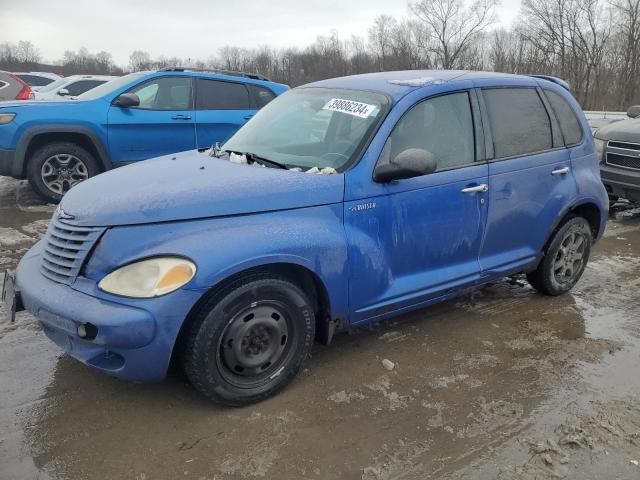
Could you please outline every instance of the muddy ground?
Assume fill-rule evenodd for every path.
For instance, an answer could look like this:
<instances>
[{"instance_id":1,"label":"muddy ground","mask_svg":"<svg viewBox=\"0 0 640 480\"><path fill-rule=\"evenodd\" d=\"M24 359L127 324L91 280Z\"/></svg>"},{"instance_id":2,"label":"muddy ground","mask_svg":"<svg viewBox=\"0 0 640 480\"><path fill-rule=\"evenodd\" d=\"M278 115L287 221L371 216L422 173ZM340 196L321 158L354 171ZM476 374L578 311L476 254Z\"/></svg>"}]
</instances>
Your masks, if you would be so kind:
<instances>
[{"instance_id":1,"label":"muddy ground","mask_svg":"<svg viewBox=\"0 0 640 480\"><path fill-rule=\"evenodd\" d=\"M177 368L162 385L134 385L91 370L63 354L45 338L31 316L22 312L15 324L0 323L0 479L252 479L548 479L639 479L640 471L640 210L619 204L610 220L605 238L598 243L582 280L571 294L555 299L536 294L525 282L498 282L463 298L338 336L331 347L316 347L307 367L297 380L279 396L252 407L232 409L210 405L192 389ZM0 177L0 268L14 268L19 257L44 231L53 208L41 205L24 183ZM391 372L382 367L383 358L396 364Z\"/></svg>"}]
</instances>

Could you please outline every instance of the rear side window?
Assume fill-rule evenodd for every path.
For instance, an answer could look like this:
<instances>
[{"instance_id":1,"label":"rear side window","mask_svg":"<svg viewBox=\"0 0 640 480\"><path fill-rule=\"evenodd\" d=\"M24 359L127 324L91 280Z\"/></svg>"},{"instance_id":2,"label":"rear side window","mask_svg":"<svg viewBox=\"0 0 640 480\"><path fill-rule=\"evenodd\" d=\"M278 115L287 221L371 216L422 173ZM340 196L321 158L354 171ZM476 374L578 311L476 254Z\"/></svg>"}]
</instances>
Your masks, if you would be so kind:
<instances>
[{"instance_id":1,"label":"rear side window","mask_svg":"<svg viewBox=\"0 0 640 480\"><path fill-rule=\"evenodd\" d=\"M555 92L549 90L545 90L545 93L558 120L564 139L565 145L573 145L579 143L582 138L582 128L574 110L562 96Z\"/></svg>"},{"instance_id":2,"label":"rear side window","mask_svg":"<svg viewBox=\"0 0 640 480\"><path fill-rule=\"evenodd\" d=\"M256 85L248 84L247 86L253 98L254 102L258 109L263 107L277 96L270 90L264 87Z\"/></svg>"},{"instance_id":3,"label":"rear side window","mask_svg":"<svg viewBox=\"0 0 640 480\"><path fill-rule=\"evenodd\" d=\"M2 89L8 86L10 84L7 82L3 82L5 81L0 80L0 89Z\"/></svg>"},{"instance_id":4,"label":"rear side window","mask_svg":"<svg viewBox=\"0 0 640 480\"><path fill-rule=\"evenodd\" d=\"M44 86L50 84L55 80L44 77L34 75L21 74L16 76L20 77L25 83L26 83L30 86L36 86L34 87Z\"/></svg>"},{"instance_id":5,"label":"rear side window","mask_svg":"<svg viewBox=\"0 0 640 480\"><path fill-rule=\"evenodd\" d=\"M105 83L104 81L94 80L80 80L82 81L75 82L67 86L66 88L71 96L77 96L101 84Z\"/></svg>"},{"instance_id":6,"label":"rear side window","mask_svg":"<svg viewBox=\"0 0 640 480\"><path fill-rule=\"evenodd\" d=\"M251 109L251 104L248 91L244 84L232 82L212 80L201 78L197 78L197 91L196 108L199 110L247 110Z\"/></svg>"},{"instance_id":7,"label":"rear side window","mask_svg":"<svg viewBox=\"0 0 640 480\"><path fill-rule=\"evenodd\" d=\"M501 158L536 153L552 148L552 136L550 119L544 106L536 90L532 88L496 88L496 89L483 89L483 96L487 108L493 141L495 158Z\"/></svg>"},{"instance_id":8,"label":"rear side window","mask_svg":"<svg viewBox=\"0 0 640 480\"><path fill-rule=\"evenodd\" d=\"M475 159L475 146L473 120L469 96L467 92L463 92L439 96L423 101L414 106L405 114L394 128L385 146L385 157L380 160L386 162L393 159L404 150L413 148L424 149L434 154L437 162L437 170L444 170L474 163Z\"/></svg>"}]
</instances>

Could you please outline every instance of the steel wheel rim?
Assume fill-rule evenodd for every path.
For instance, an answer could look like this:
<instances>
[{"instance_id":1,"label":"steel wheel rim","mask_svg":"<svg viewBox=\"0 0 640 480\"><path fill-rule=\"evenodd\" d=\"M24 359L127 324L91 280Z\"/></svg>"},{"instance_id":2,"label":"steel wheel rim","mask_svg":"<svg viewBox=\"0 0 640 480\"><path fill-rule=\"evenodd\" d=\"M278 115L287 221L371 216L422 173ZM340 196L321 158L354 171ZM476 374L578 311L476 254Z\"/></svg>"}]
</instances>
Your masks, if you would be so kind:
<instances>
[{"instance_id":1,"label":"steel wheel rim","mask_svg":"<svg viewBox=\"0 0 640 480\"><path fill-rule=\"evenodd\" d=\"M553 263L554 275L557 282L562 285L567 285L575 283L584 266L588 242L587 236L583 233L579 232L570 232L565 235L562 241Z\"/></svg>"},{"instance_id":2,"label":"steel wheel rim","mask_svg":"<svg viewBox=\"0 0 640 480\"><path fill-rule=\"evenodd\" d=\"M292 329L292 320L285 307L278 302L256 302L236 314L226 326L217 347L217 359L220 370L224 378L231 383L240 387L248 387L278 375L282 369L293 343L290 333Z\"/></svg>"},{"instance_id":3,"label":"steel wheel rim","mask_svg":"<svg viewBox=\"0 0 640 480\"><path fill-rule=\"evenodd\" d=\"M41 177L44 184L49 190L57 194L62 195L75 185L89 178L89 173L86 164L79 158L72 154L55 154L46 159L41 168Z\"/></svg>"}]
</instances>

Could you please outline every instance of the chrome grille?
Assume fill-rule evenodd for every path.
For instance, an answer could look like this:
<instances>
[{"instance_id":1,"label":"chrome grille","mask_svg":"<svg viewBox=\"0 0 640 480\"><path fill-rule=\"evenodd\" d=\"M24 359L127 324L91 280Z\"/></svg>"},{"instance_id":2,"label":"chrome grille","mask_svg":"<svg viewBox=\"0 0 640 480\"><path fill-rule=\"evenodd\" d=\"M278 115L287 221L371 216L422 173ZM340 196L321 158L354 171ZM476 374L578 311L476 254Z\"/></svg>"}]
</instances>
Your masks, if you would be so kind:
<instances>
[{"instance_id":1,"label":"chrome grille","mask_svg":"<svg viewBox=\"0 0 640 480\"><path fill-rule=\"evenodd\" d=\"M89 252L105 229L101 228L76 226L62 221L54 217L48 227L45 239L45 244L41 260L41 271L43 275L52 280L61 283L72 284L78 275Z\"/></svg>"},{"instance_id":2,"label":"chrome grille","mask_svg":"<svg viewBox=\"0 0 640 480\"><path fill-rule=\"evenodd\" d=\"M606 146L606 152L605 156L607 164L622 168L637 170L640 170L640 144L616 141L609 141Z\"/></svg>"}]
</instances>

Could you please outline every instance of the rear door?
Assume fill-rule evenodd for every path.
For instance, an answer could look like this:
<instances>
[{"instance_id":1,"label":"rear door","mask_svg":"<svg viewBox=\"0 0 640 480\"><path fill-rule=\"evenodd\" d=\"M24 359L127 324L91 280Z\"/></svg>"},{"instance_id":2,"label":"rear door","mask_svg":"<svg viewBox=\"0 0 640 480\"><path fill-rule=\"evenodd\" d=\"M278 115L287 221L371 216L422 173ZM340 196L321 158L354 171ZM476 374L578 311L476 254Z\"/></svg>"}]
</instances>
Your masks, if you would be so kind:
<instances>
[{"instance_id":1,"label":"rear door","mask_svg":"<svg viewBox=\"0 0 640 480\"><path fill-rule=\"evenodd\" d=\"M256 113L256 107L247 85L241 82L237 82L200 77L196 79L196 131L198 148L207 148L217 143L223 143L227 140Z\"/></svg>"},{"instance_id":2,"label":"rear door","mask_svg":"<svg viewBox=\"0 0 640 480\"><path fill-rule=\"evenodd\" d=\"M484 275L490 276L509 273L533 262L541 252L545 241L558 217L576 193L576 186L572 175L569 155L564 146L557 122L541 90L534 87L512 87L508 88L486 88L481 90L486 121L492 141L488 142L490 147L488 216L485 237L481 251L480 262Z\"/></svg>"},{"instance_id":3,"label":"rear door","mask_svg":"<svg viewBox=\"0 0 640 480\"><path fill-rule=\"evenodd\" d=\"M136 94L140 99L140 106L127 108L111 105L108 115L108 140L111 159L115 163L138 161L158 156L196 148L195 124L194 119L192 78L188 76L168 76L151 78L126 92Z\"/></svg>"}]
</instances>

